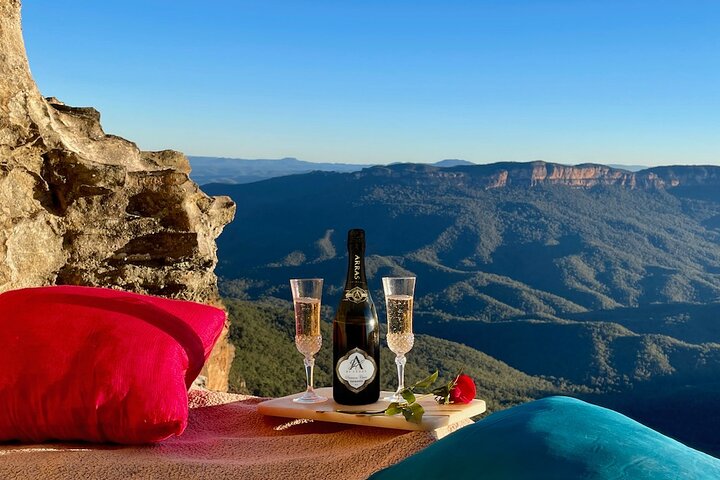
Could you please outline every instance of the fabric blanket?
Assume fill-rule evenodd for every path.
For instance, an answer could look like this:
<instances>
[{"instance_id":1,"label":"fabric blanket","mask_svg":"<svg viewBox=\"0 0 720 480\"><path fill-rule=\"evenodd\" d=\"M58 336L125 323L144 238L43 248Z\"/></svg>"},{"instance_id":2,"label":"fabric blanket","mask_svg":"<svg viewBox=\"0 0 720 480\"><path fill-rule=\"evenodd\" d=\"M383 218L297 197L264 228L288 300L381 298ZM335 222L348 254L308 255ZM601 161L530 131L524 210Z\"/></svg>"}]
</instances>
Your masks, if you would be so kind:
<instances>
[{"instance_id":1,"label":"fabric blanket","mask_svg":"<svg viewBox=\"0 0 720 480\"><path fill-rule=\"evenodd\" d=\"M617 412L572 398L556 396L526 403L494 414L445 438L403 461L374 475L371 480L424 479L452 478L460 479L485 478L496 480L580 479L589 480L720 480L720 460L686 446Z\"/></svg>"},{"instance_id":2,"label":"fabric blanket","mask_svg":"<svg viewBox=\"0 0 720 480\"><path fill-rule=\"evenodd\" d=\"M256 479L365 479L376 471L396 463L433 442L433 438L428 432L413 432L267 417L257 413L256 406L262 398L192 389L190 393L190 414L188 427L184 434L150 446L129 446L81 444L0 445L0 479L139 479L158 478L251 480Z\"/></svg>"}]
</instances>

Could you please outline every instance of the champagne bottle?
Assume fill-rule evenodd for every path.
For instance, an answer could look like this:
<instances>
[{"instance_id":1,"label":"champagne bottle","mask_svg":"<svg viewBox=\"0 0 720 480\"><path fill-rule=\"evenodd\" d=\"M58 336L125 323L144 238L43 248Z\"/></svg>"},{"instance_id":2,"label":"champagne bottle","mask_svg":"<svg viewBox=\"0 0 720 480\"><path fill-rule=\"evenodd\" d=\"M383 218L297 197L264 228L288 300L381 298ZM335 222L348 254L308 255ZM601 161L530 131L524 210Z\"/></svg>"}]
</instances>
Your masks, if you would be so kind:
<instances>
[{"instance_id":1,"label":"champagne bottle","mask_svg":"<svg viewBox=\"0 0 720 480\"><path fill-rule=\"evenodd\" d=\"M333 359L334 363L333 382L333 398L338 404L357 405L373 403L379 399L380 390L379 367L379 324L376 310L368 289L364 263L365 243L365 232L359 228L348 231L348 269L345 287L333 323Z\"/></svg>"}]
</instances>

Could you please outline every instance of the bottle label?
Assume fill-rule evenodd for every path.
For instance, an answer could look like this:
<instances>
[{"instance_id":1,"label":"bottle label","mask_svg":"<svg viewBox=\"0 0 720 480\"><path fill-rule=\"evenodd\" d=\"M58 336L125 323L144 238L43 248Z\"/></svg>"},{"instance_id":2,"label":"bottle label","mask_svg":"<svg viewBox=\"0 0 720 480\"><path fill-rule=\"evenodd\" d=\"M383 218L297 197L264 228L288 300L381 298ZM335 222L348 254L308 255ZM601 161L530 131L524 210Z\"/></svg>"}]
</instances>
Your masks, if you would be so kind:
<instances>
[{"instance_id":1,"label":"bottle label","mask_svg":"<svg viewBox=\"0 0 720 480\"><path fill-rule=\"evenodd\" d=\"M373 358L369 356L366 352L357 347L350 351L338 361L336 367L337 375L341 382L352 392L357 393L361 391L375 379L377 370L377 366Z\"/></svg>"},{"instance_id":2,"label":"bottle label","mask_svg":"<svg viewBox=\"0 0 720 480\"><path fill-rule=\"evenodd\" d=\"M354 303L362 303L367 300L368 296L368 291L359 287L355 287L345 292L345 299L346 299Z\"/></svg>"}]
</instances>

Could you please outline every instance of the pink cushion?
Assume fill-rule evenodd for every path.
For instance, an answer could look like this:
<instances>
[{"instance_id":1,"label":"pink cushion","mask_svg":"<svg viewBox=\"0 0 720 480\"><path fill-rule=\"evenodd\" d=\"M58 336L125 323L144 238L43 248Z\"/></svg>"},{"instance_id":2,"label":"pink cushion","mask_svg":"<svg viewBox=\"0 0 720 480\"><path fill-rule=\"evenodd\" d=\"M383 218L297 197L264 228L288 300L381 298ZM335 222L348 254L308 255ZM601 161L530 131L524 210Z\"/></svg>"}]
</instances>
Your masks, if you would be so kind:
<instances>
[{"instance_id":1,"label":"pink cushion","mask_svg":"<svg viewBox=\"0 0 720 480\"><path fill-rule=\"evenodd\" d=\"M50 440L77 440L131 444L155 442L183 432L187 424L188 408L187 389L200 371L223 327L226 315L222 310L197 303L154 297L108 289L70 286L59 286L17 290L0 294L0 441L40 442Z\"/></svg>"}]
</instances>

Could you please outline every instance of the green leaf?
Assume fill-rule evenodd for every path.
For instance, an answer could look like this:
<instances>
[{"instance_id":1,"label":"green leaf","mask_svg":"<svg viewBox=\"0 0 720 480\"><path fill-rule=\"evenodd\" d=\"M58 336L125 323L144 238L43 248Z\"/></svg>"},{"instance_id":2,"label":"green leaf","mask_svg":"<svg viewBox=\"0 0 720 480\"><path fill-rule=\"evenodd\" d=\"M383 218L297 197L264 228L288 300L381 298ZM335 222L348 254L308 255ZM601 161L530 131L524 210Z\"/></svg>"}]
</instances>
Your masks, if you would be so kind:
<instances>
[{"instance_id":1,"label":"green leaf","mask_svg":"<svg viewBox=\"0 0 720 480\"><path fill-rule=\"evenodd\" d=\"M389 416L395 415L401 413L402 409L401 408L397 402L394 402L389 405L385 411L385 414Z\"/></svg>"},{"instance_id":2,"label":"green leaf","mask_svg":"<svg viewBox=\"0 0 720 480\"><path fill-rule=\"evenodd\" d=\"M413 422L413 418L413 413L411 409L407 407L403 407L405 408L402 408L402 413L406 420L407 421ZM414 422L414 423L418 423L416 422Z\"/></svg>"},{"instance_id":3,"label":"green leaf","mask_svg":"<svg viewBox=\"0 0 720 480\"><path fill-rule=\"evenodd\" d=\"M406 420L410 422L418 424L421 423L424 410L422 406L418 403L414 403L407 406L402 407L402 413Z\"/></svg>"},{"instance_id":4,"label":"green leaf","mask_svg":"<svg viewBox=\"0 0 720 480\"><path fill-rule=\"evenodd\" d=\"M424 409L420 404L416 403L414 404L409 406L409 408L413 411L414 417L415 418L416 418L418 423L421 422L424 413Z\"/></svg>"},{"instance_id":5,"label":"green leaf","mask_svg":"<svg viewBox=\"0 0 720 480\"><path fill-rule=\"evenodd\" d=\"M443 386L433 389L431 393L432 393L437 396L447 397L449 395L449 391L450 391L449 385L443 385Z\"/></svg>"},{"instance_id":6,"label":"green leaf","mask_svg":"<svg viewBox=\"0 0 720 480\"><path fill-rule=\"evenodd\" d=\"M405 388L401 391L401 395L409 405L416 401L416 397L410 389Z\"/></svg>"},{"instance_id":7,"label":"green leaf","mask_svg":"<svg viewBox=\"0 0 720 480\"><path fill-rule=\"evenodd\" d=\"M417 388L422 389L426 389L436 381L438 377L438 371L436 370L435 372L424 379L417 382L410 387L409 388L414 391Z\"/></svg>"}]
</instances>

